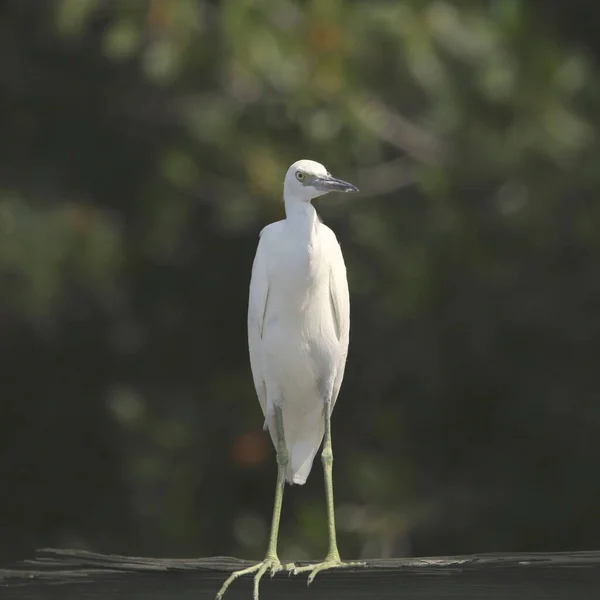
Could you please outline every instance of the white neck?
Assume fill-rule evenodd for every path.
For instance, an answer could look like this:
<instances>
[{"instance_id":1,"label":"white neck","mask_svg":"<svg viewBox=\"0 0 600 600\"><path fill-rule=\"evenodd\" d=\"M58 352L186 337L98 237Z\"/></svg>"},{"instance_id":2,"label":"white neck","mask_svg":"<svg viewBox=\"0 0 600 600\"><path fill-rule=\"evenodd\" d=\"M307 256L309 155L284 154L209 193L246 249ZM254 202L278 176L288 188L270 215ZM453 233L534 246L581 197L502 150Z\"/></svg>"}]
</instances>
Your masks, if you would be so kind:
<instances>
[{"instance_id":1,"label":"white neck","mask_svg":"<svg viewBox=\"0 0 600 600\"><path fill-rule=\"evenodd\" d=\"M310 233L318 222L318 217L316 211L310 202L306 202L294 200L285 200L286 220L294 225L295 229L300 232Z\"/></svg>"}]
</instances>

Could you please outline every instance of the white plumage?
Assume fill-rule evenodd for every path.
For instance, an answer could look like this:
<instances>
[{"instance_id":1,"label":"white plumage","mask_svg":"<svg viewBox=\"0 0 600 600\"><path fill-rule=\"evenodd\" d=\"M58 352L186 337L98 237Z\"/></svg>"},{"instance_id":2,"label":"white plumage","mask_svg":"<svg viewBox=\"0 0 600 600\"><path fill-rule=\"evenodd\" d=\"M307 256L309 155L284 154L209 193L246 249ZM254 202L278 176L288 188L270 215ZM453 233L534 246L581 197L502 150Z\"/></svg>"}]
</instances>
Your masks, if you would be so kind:
<instances>
[{"instance_id":1,"label":"white plumage","mask_svg":"<svg viewBox=\"0 0 600 600\"><path fill-rule=\"evenodd\" d=\"M249 296L248 329L250 360L256 390L273 442L278 443L273 411L275 403L281 405L286 446L289 456L286 478L289 483L304 484L311 470L313 460L323 438L325 401L330 397L333 409L343 378L349 339L350 309L346 270L340 246L333 231L321 222L310 200L331 190L354 191L354 187L331 177L323 166L312 161L302 160L293 164L287 172L284 185L286 219L269 225L262 230L253 266Z\"/></svg>"},{"instance_id":2,"label":"white plumage","mask_svg":"<svg viewBox=\"0 0 600 600\"><path fill-rule=\"evenodd\" d=\"M295 574L309 572L308 583L322 570L360 566L364 563L341 562L336 539L332 474L333 457L330 418L342 382L348 349L350 309L346 271L341 249L332 230L321 223L311 203L311 199L332 191L358 191L353 185L332 177L322 164L302 159L289 168L284 181L284 196L286 219L269 225L262 230L253 266L249 294L248 329L250 360L256 390L265 418L265 426L269 431L277 451L278 468L271 530L265 559L255 565L233 572L222 585L216 599L221 600L231 583L241 576L254 574L253 600L259 600L259 582L267 570L272 575L283 569ZM322 456L328 517L329 551L324 561L306 566L282 565L277 554L278 534L285 482L304 484L311 470L314 458L324 437Z\"/></svg>"}]
</instances>

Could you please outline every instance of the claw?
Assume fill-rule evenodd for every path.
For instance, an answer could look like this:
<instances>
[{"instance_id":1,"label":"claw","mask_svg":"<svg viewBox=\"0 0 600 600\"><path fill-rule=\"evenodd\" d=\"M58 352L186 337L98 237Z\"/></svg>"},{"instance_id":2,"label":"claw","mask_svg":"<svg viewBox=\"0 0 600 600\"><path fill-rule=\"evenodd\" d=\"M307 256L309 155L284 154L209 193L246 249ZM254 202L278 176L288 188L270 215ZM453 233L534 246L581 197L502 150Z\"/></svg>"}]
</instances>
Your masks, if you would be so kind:
<instances>
[{"instance_id":1,"label":"claw","mask_svg":"<svg viewBox=\"0 0 600 600\"><path fill-rule=\"evenodd\" d=\"M267 571L270 571L270 577L273 578L276 573L282 570L290 570L289 567L294 567L294 565L282 565L277 557L273 558L266 558L261 562L248 568L236 571L229 576L220 589L216 596L216 600L221 600L229 586L237 579L242 576L255 573L253 585L253 600L259 600L259 588L260 580Z\"/></svg>"},{"instance_id":2,"label":"claw","mask_svg":"<svg viewBox=\"0 0 600 600\"><path fill-rule=\"evenodd\" d=\"M314 565L310 565L302 567L296 567L293 572L296 575L305 572L310 572L307 581L307 586L310 586L317 574L322 571L339 568L343 568L362 567L367 565L363 562L343 562L338 558L333 558L331 559L326 559L322 562Z\"/></svg>"}]
</instances>

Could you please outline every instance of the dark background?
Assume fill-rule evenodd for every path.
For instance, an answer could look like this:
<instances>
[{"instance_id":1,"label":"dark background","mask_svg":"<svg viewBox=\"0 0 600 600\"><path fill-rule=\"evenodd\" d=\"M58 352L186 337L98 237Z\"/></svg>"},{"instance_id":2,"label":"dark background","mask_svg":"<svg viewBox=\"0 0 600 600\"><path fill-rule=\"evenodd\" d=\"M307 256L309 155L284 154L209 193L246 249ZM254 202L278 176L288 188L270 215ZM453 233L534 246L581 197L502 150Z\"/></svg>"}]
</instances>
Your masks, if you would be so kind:
<instances>
[{"instance_id":1,"label":"dark background","mask_svg":"<svg viewBox=\"0 0 600 600\"><path fill-rule=\"evenodd\" d=\"M276 465L252 384L246 348L247 289L258 233L265 224L282 217L281 182L290 162L309 157L362 188L357 197L326 196L316 208L340 238L348 266L352 307L351 346L345 380L333 419L336 499L341 552L346 558L504 551L551 551L600 548L600 144L600 4L596 1L398 1L284 0L2 0L0 16L0 561L29 556L35 547L54 546L143 555L260 557L265 551ZM318 460L306 485L286 492L280 541L282 559L320 558L327 550L322 471Z\"/></svg>"}]
</instances>

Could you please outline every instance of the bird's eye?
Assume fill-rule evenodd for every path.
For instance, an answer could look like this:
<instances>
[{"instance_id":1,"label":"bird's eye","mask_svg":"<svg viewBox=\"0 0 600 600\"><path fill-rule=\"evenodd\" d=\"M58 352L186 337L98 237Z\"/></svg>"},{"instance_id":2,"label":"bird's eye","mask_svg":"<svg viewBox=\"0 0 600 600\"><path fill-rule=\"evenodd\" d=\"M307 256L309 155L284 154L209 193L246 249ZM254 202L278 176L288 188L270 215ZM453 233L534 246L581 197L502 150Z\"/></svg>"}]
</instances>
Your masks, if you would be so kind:
<instances>
[{"instance_id":1,"label":"bird's eye","mask_svg":"<svg viewBox=\"0 0 600 600\"><path fill-rule=\"evenodd\" d=\"M297 171L296 173L296 177L299 181L303 181L305 178L305 174L301 171Z\"/></svg>"}]
</instances>

